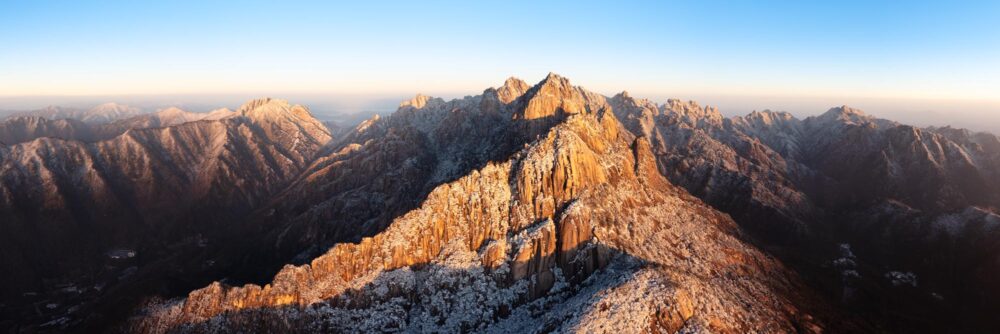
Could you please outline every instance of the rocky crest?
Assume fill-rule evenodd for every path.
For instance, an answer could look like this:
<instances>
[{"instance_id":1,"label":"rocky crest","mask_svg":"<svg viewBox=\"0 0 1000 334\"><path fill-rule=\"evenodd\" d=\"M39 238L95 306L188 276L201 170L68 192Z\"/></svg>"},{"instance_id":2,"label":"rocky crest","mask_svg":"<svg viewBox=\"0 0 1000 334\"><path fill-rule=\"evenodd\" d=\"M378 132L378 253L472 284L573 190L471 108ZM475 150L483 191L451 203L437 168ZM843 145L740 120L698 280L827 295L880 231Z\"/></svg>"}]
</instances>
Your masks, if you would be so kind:
<instances>
[{"instance_id":1,"label":"rocky crest","mask_svg":"<svg viewBox=\"0 0 1000 334\"><path fill-rule=\"evenodd\" d=\"M261 204L299 173L330 138L324 126L312 118L304 108L279 101L272 101L255 108L242 108L245 116L214 121L191 122L163 128L129 129L110 139L93 142L44 138L0 148L0 211L6 233L0 236L0 263L5 268L19 268L4 273L5 286L1 292L7 298L21 298L24 291L46 293L64 284L103 286L123 281L119 276L124 267L104 267L105 253L115 249L132 249L143 255L139 264L153 273L163 269L157 261L188 255L192 260L201 258L180 250L203 253L217 246L208 246L205 239L231 239L231 224ZM87 293L104 293L95 288ZM306 117L313 121L301 122Z\"/></svg>"},{"instance_id":2,"label":"rocky crest","mask_svg":"<svg viewBox=\"0 0 1000 334\"><path fill-rule=\"evenodd\" d=\"M950 330L989 331L996 329L993 278L1000 270L995 261L1000 187L1000 140L994 135L950 128L918 128L880 119L844 105L805 119L767 110L727 119L714 108L672 99L661 105L623 92L609 98L575 86L559 75L551 74L533 86L513 77L479 95L450 101L417 94L389 117L374 117L354 127L316 121L305 107L270 98L254 99L237 109L194 115L175 108L114 121L19 117L0 125L0 210L6 233L0 234L0 265L6 268L0 324L41 331L206 332L372 332L742 332L941 331ZM120 108L107 105L99 115L115 115ZM50 108L52 116L70 111Z\"/></svg>"},{"instance_id":3,"label":"rocky crest","mask_svg":"<svg viewBox=\"0 0 1000 334\"><path fill-rule=\"evenodd\" d=\"M94 138L94 134L90 126L80 121L73 119L65 119L51 120L36 116L20 116L8 118L0 123L0 142L4 145L10 145L30 141L37 138L46 137L73 139L90 140Z\"/></svg>"},{"instance_id":4,"label":"rocky crest","mask_svg":"<svg viewBox=\"0 0 1000 334\"><path fill-rule=\"evenodd\" d=\"M284 267L269 284L232 287L217 283L191 293L184 299L151 304L143 315L133 319L128 330L147 332L175 331L210 332L232 327L264 331L308 331L363 332L375 330L435 331L571 330L584 332L629 329L636 331L704 330L730 332L761 330L778 331L820 331L825 324L816 317L827 313L789 270L742 242L733 221L675 187L659 174L648 140L623 130L603 98L570 85L566 79L553 75L502 107L490 104L504 100L490 89L482 96L435 104L421 97L402 105L381 130L416 129L439 147L456 144L436 138L440 133L426 125L429 118L450 125L448 114L498 112L510 121L498 124L521 133L508 140L529 137L506 159L491 160L452 181L434 187L419 206L392 220L384 231L355 243L339 243L305 265ZM642 296L642 300L619 312L607 311L609 304ZM540 119L550 126L542 133L534 133L542 127L519 125ZM751 307L741 301L747 298L758 301ZM540 314L529 310L539 307L549 310ZM553 115L562 121L548 123Z\"/></svg>"},{"instance_id":5,"label":"rocky crest","mask_svg":"<svg viewBox=\"0 0 1000 334\"><path fill-rule=\"evenodd\" d=\"M30 116L11 116L0 122L0 143L7 145L17 144L44 137L87 142L93 142L111 139L131 129L141 129L173 126L201 120L219 120L234 117L235 113L225 108L214 110L208 113L194 113L171 107L151 113L140 114L128 112L124 112L114 117L108 117L106 121L94 121L93 114L81 113L35 112ZM64 110L51 108L43 110ZM91 120L86 122L82 119Z\"/></svg>"},{"instance_id":6,"label":"rocky crest","mask_svg":"<svg viewBox=\"0 0 1000 334\"><path fill-rule=\"evenodd\" d=\"M890 308L903 314L936 308L939 319L961 317L982 327L990 306L982 304L973 312L964 312L942 306L941 298L965 305L975 304L972 295L992 290L986 282L968 286L966 278L1000 271L999 267L978 256L940 257L942 248L953 254L994 254L994 249L978 242L960 241L975 234L993 241L991 236L973 227L982 225L980 216L962 214L971 210L994 212L1000 207L1000 178L996 172L998 150L995 135L945 128L917 128L870 116L859 110L845 106L833 108L823 114L801 120L782 112L756 111L742 117L724 118L713 109L672 100L654 110L655 104L621 95L614 97L617 115L632 132L649 136L663 175L718 209L728 213L783 258L795 261L802 272L835 277L849 271L829 272L828 258L834 257L841 245L853 245L860 262L878 268L906 268L925 278L925 287L903 293L907 296L879 297L898 293L898 289L884 281L885 272L870 271L859 274L852 266L849 277L826 284L851 305L869 305L884 297L902 301ZM942 241L930 222L951 216L956 233ZM903 325L909 319L904 316L887 322L908 330L926 330L926 326ZM957 261L960 275L944 275L937 269ZM856 290L867 283L862 293Z\"/></svg>"},{"instance_id":7,"label":"rocky crest","mask_svg":"<svg viewBox=\"0 0 1000 334\"><path fill-rule=\"evenodd\" d=\"M140 109L115 103L105 103L90 109L65 108L61 107L51 106L38 110L11 114L7 118L13 118L27 116L41 117L50 120L73 119L89 124L103 124L140 115L142 112Z\"/></svg>"},{"instance_id":8,"label":"rocky crest","mask_svg":"<svg viewBox=\"0 0 1000 334\"><path fill-rule=\"evenodd\" d=\"M806 219L815 207L793 183L794 178L808 171L794 162L790 162L759 140L740 130L747 122L740 119L726 119L714 108L701 106L694 102L672 99L659 106L647 100L638 100L623 93L612 98L616 114L633 133L648 136L661 172L673 182L717 208L732 215L747 228L760 231L770 240L793 240L810 229Z\"/></svg>"}]
</instances>

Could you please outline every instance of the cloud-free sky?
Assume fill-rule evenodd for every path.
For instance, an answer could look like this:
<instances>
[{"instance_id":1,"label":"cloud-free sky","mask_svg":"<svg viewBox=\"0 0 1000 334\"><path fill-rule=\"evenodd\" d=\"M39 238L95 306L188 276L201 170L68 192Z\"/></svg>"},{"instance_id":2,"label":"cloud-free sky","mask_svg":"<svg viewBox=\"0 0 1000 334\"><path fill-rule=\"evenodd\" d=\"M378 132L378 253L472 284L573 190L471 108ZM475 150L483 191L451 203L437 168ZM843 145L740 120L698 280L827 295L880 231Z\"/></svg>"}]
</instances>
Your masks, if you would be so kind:
<instances>
[{"instance_id":1,"label":"cloud-free sky","mask_svg":"<svg viewBox=\"0 0 1000 334\"><path fill-rule=\"evenodd\" d=\"M1000 101L1000 2L992 1L506 1L34 1L0 0L0 96L163 94L405 94L420 92L449 96L477 93L513 75L534 82L553 70L590 89L609 94L625 89L640 96L741 96L746 97L940 99L989 103Z\"/></svg>"}]
</instances>

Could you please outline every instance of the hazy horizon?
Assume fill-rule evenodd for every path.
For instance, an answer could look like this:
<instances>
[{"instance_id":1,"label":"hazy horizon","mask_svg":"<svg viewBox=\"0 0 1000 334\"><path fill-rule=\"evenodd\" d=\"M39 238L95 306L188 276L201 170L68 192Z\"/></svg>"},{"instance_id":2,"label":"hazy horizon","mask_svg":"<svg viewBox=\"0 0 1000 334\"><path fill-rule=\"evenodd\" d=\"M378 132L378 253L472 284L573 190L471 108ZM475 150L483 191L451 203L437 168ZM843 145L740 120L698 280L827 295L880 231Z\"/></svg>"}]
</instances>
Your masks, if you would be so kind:
<instances>
[{"instance_id":1,"label":"hazy horizon","mask_svg":"<svg viewBox=\"0 0 1000 334\"><path fill-rule=\"evenodd\" d=\"M682 95L665 93L648 95L629 92L632 96L648 99L660 105L670 98L695 101L704 106L715 106L726 117L742 116L754 111L768 110L789 112L800 119L820 114L835 106L846 105L860 109L868 114L920 127L933 126L949 126L1000 134L1000 122L982 122L987 120L1000 118L1000 102L935 99L897 99L853 97L834 97L743 96L698 94ZM114 102L141 108L145 111L154 111L168 107L176 107L195 112L204 112L223 107L234 109L250 99L261 97L269 97L285 99L292 103L306 106L319 118L325 120L348 120L355 121L375 114L388 115L396 110L400 102L407 100L419 93L448 100L482 93L481 89L476 91L460 92L419 92L388 94L219 94L57 96L0 97L0 117L12 112L36 110L49 106L57 106L75 108L89 108L103 103ZM597 92L607 96L612 96L621 90L614 92ZM577 85L588 86L572 82Z\"/></svg>"},{"instance_id":2,"label":"hazy horizon","mask_svg":"<svg viewBox=\"0 0 1000 334\"><path fill-rule=\"evenodd\" d=\"M1000 1L617 0L483 1L454 0L270 1L0 0L0 311L0 333L609 333L1000 333L1000 183Z\"/></svg>"},{"instance_id":3,"label":"hazy horizon","mask_svg":"<svg viewBox=\"0 0 1000 334\"><path fill-rule=\"evenodd\" d=\"M318 115L331 117L346 113L390 113L400 101L419 93L450 98L474 95L512 75L535 83L551 70L592 91L610 95L623 90L661 103L670 96L716 106L728 116L764 109L788 111L801 118L820 113L835 105L851 105L877 116L915 125L949 125L1000 133L1000 30L996 29L1000 3L984 2L960 6L947 6L927 1L895 3L844 2L832 3L674 2L512 2L502 5L443 1L426 3L387 2L336 4L302 1L278 4L250 2L240 6L190 1L150 4L112 1L53 3L19 2L0 4L0 41L9 51L0 53L0 110L26 110L52 105L82 106L112 101L155 108L178 104L195 110L236 106L248 99L261 96L279 97L311 107Z\"/></svg>"}]
</instances>

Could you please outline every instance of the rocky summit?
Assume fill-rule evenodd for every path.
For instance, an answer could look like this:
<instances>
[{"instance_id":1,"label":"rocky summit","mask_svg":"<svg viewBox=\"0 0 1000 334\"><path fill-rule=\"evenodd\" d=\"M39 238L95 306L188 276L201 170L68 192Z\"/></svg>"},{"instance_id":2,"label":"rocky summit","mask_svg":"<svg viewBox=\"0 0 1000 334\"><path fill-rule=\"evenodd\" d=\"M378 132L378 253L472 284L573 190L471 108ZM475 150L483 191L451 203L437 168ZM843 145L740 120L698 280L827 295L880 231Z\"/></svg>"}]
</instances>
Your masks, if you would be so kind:
<instances>
[{"instance_id":1,"label":"rocky summit","mask_svg":"<svg viewBox=\"0 0 1000 334\"><path fill-rule=\"evenodd\" d=\"M49 109L13 116L0 123L0 263L4 267L0 324L11 332L213 333L276 332L370 333L379 332L782 333L996 331L999 291L991 281L1000 271L994 255L1000 250L1000 138L949 127L918 128L878 118L844 105L806 119L768 110L727 118L715 108L675 99L659 104L624 92L609 97L589 91L554 73L533 85L513 77L476 95L450 101L418 94L390 115L348 125L321 122L304 106L273 98L254 99L237 108L197 114L172 107L147 114L116 104L88 110Z\"/></svg>"},{"instance_id":2,"label":"rocky summit","mask_svg":"<svg viewBox=\"0 0 1000 334\"><path fill-rule=\"evenodd\" d=\"M390 131L415 131L425 138L441 138L457 128L485 129L461 126L438 127L443 124L464 125L469 117L499 117L492 125L503 141L516 143L508 151L459 173L452 173L454 154L446 149L459 141L436 141L432 175L448 175L428 192L417 207L389 221L381 232L355 243L339 243L304 265L283 267L266 285L231 286L215 283L180 298L148 305L125 326L131 332L213 332L221 330L366 332L392 330L424 332L500 331L658 331L705 330L739 332L755 330L794 331L797 327L816 332L833 322L832 315L789 269L739 240L739 232L732 220L676 187L659 174L647 138L634 136L619 125L606 99L570 85L564 77L552 76L505 104L497 90L488 90L483 95L449 103L418 96L386 121ZM464 146L481 140L488 147L502 148L496 137L458 136ZM749 305L740 302L748 298L760 302Z\"/></svg>"}]
</instances>

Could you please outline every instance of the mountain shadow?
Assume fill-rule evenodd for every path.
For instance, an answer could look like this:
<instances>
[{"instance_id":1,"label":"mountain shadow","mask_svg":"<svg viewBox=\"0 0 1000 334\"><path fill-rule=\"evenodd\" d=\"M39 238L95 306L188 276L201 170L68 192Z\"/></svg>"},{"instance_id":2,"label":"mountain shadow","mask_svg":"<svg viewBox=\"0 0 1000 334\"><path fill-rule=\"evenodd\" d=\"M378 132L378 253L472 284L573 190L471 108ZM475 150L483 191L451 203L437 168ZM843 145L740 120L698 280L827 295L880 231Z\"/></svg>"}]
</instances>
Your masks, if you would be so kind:
<instances>
[{"instance_id":1,"label":"mountain shadow","mask_svg":"<svg viewBox=\"0 0 1000 334\"><path fill-rule=\"evenodd\" d=\"M626 284L596 292L602 298L639 301L635 308L614 308L608 302L591 308L576 321L567 321L568 313L553 312L540 329L559 322L582 328L630 328L635 331L682 328L730 332L764 330L819 332L826 328L866 328L837 311L803 285L795 274L742 240L742 234L730 218L673 185L659 173L648 139L632 135L617 122L605 98L570 85L565 79L551 74L513 115L513 120L543 120L541 128L530 122L513 128L529 133L532 139L504 161L487 162L484 166L434 188L417 207L393 219L379 232L358 242L337 243L305 265L286 265L264 284L229 285L215 282L180 299L152 301L128 321L124 330L153 332L198 330L202 324L216 330L240 330L215 324L241 325L264 319L281 319L285 313L314 312L313 304L336 317L330 328L363 331L402 323L367 322L351 323L351 308L371 306L355 291L373 291L384 296L401 284L368 284L379 278L390 281L400 276L431 282L449 282L451 275L466 276L471 268L510 268L502 288L525 282L525 300L543 300L563 275L570 286L587 286L586 277L603 267L614 268L634 260L646 264L633 274L621 276ZM427 310L406 298L435 305L437 292L464 291L428 288L396 296L393 302L375 303L399 320L435 312L411 314L408 310ZM529 318L476 315L472 306L469 314L455 310L450 317L480 319L469 323L451 323L451 330L476 330L483 321L517 327L520 319L537 318L553 308L513 308L511 315L530 314ZM411 322L429 326L447 326L449 319ZM227 322L230 314L239 318L238 322ZM501 306L491 314L505 314ZM269 323L254 328L273 328Z\"/></svg>"}]
</instances>

